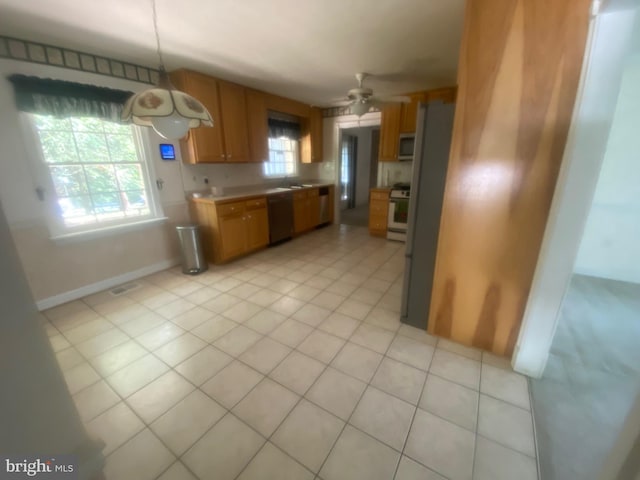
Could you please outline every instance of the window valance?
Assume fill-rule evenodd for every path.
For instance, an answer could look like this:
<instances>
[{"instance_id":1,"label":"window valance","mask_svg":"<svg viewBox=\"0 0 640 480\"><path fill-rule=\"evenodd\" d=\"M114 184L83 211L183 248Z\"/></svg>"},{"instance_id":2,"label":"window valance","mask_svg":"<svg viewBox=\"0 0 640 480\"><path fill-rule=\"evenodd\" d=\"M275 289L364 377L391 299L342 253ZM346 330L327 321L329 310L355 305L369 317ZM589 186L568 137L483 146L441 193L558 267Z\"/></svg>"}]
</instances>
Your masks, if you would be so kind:
<instances>
[{"instance_id":1,"label":"window valance","mask_svg":"<svg viewBox=\"0 0 640 480\"><path fill-rule=\"evenodd\" d=\"M120 117L124 103L131 96L132 92L72 82L15 74L8 77L14 88L17 108L21 111L59 117L78 116L95 117L120 123Z\"/></svg>"},{"instance_id":2,"label":"window valance","mask_svg":"<svg viewBox=\"0 0 640 480\"><path fill-rule=\"evenodd\" d=\"M293 140L300 140L301 136L301 129L300 124L295 122L273 118L268 118L269 136L271 138L287 138Z\"/></svg>"}]
</instances>

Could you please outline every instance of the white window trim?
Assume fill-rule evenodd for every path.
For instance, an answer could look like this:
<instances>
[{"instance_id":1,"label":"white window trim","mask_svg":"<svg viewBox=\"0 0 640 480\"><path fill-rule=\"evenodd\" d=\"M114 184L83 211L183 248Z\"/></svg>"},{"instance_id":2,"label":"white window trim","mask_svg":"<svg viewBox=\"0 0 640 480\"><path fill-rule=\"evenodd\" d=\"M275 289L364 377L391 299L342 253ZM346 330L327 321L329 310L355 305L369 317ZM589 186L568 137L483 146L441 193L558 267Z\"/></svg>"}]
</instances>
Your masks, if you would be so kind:
<instances>
[{"instance_id":1,"label":"white window trim","mask_svg":"<svg viewBox=\"0 0 640 480\"><path fill-rule=\"evenodd\" d=\"M296 157L294 162L294 166L295 170L292 174L274 175L268 175L265 170L267 165L270 163L270 157L263 165L262 170L262 174L264 178L269 179L274 179L293 178L298 176L299 174L300 157L301 153L300 151L301 149L300 141L292 140L295 145L295 149Z\"/></svg>"},{"instance_id":2,"label":"white window trim","mask_svg":"<svg viewBox=\"0 0 640 480\"><path fill-rule=\"evenodd\" d=\"M55 201L56 197L54 184L43 154L41 145L37 130L29 113L20 113L20 119L26 138L25 147L28 153L30 170L34 184L34 192L39 188L44 189L44 198L41 202L45 219L50 235L50 239L59 242L86 240L122 233L152 226L168 220L164 214L158 193L152 180L156 178L148 129L134 126L134 141L144 174L145 189L148 194L150 214L139 217L133 217L79 227L70 228L65 225L63 220L58 214Z\"/></svg>"}]
</instances>

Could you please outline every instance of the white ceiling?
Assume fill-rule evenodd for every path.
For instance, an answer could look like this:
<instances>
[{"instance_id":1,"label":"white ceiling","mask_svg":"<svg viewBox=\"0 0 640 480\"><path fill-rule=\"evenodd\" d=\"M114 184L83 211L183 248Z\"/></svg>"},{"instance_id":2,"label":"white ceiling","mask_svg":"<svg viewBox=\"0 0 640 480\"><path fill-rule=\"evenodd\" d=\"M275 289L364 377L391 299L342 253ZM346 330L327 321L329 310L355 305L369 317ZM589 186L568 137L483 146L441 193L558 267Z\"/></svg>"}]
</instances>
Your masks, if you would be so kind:
<instances>
[{"instance_id":1,"label":"white ceiling","mask_svg":"<svg viewBox=\"0 0 640 480\"><path fill-rule=\"evenodd\" d=\"M168 70L186 67L316 105L326 106L355 86L354 73L362 71L375 75L366 83L379 94L397 94L455 84L464 5L463 0L156 0L161 44ZM0 34L66 47L153 67L157 66L151 0L0 0Z\"/></svg>"}]
</instances>

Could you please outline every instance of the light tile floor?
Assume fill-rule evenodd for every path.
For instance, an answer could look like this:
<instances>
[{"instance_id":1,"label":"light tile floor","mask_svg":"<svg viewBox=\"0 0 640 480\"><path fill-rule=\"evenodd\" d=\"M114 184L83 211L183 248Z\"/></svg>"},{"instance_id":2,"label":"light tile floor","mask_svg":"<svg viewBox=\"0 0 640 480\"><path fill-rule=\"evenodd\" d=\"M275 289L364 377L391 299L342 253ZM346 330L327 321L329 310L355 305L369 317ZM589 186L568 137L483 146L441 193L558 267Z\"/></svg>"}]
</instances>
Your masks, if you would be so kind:
<instances>
[{"instance_id":1,"label":"light tile floor","mask_svg":"<svg viewBox=\"0 0 640 480\"><path fill-rule=\"evenodd\" d=\"M106 477L111 480L237 479L410 480L418 479L533 480L538 478L527 379L512 372L505 360L429 335L425 332L399 323L404 245L369 236L365 228L342 225L326 228L196 276L184 276L177 267L137 281L138 287L118 296L103 292L48 310L45 325L79 412L89 431L106 441Z\"/></svg>"}]
</instances>

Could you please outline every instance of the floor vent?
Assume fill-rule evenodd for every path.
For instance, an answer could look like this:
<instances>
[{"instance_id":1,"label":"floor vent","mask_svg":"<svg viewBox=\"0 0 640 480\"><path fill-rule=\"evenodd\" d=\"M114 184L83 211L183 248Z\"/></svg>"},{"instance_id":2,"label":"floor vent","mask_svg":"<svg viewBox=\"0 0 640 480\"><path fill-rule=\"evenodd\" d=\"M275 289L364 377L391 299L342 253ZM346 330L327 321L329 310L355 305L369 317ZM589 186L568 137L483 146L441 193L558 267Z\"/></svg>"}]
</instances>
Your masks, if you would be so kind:
<instances>
[{"instance_id":1,"label":"floor vent","mask_svg":"<svg viewBox=\"0 0 640 480\"><path fill-rule=\"evenodd\" d=\"M110 291L110 293L115 296L118 296L125 293L126 292L139 288L140 285L136 283L130 283L122 285L113 288Z\"/></svg>"}]
</instances>

